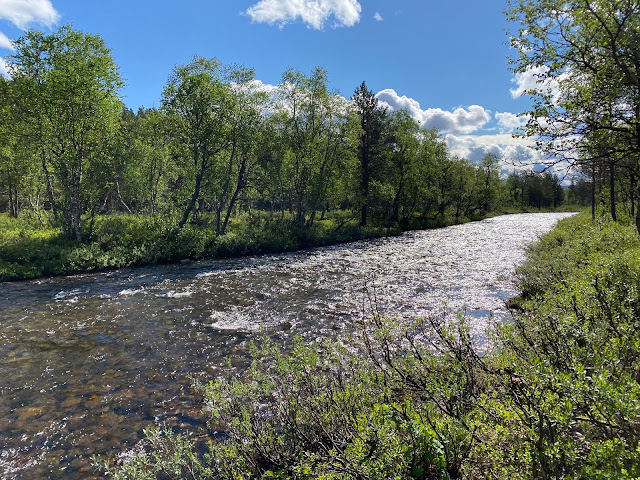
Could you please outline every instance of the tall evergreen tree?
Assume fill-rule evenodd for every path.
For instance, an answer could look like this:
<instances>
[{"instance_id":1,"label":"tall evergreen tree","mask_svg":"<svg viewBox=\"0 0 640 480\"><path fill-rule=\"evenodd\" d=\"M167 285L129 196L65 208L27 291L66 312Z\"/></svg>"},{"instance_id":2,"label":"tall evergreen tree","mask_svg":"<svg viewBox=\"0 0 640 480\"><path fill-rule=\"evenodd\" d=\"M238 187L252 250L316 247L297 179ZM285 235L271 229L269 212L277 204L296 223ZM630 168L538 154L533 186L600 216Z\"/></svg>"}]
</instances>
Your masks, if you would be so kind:
<instances>
[{"instance_id":1,"label":"tall evergreen tree","mask_svg":"<svg viewBox=\"0 0 640 480\"><path fill-rule=\"evenodd\" d=\"M358 157L360 165L360 178L362 199L361 214L361 226L367 226L370 195L370 187L377 165L380 160L387 114L387 107L381 107L376 97L364 82L355 90L352 98L360 121L361 131L358 148Z\"/></svg>"}]
</instances>

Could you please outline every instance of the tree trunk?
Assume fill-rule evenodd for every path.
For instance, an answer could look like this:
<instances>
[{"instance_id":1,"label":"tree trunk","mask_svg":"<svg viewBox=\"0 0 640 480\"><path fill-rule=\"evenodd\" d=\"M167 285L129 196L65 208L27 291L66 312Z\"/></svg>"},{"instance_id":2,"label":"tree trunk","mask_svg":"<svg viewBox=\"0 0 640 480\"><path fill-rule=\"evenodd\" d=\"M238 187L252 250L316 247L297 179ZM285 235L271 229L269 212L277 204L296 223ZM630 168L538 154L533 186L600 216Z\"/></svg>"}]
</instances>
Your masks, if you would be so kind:
<instances>
[{"instance_id":1,"label":"tree trunk","mask_svg":"<svg viewBox=\"0 0 640 480\"><path fill-rule=\"evenodd\" d=\"M206 171L208 161L203 160L201 167L199 171L196 176L196 181L193 194L189 203L178 226L179 229L182 229L187 222L199 198L200 191L203 178Z\"/></svg>"},{"instance_id":2,"label":"tree trunk","mask_svg":"<svg viewBox=\"0 0 640 480\"><path fill-rule=\"evenodd\" d=\"M19 195L18 189L16 184L14 182L14 189L13 198L14 202L13 209L13 214L14 218L18 218L20 210Z\"/></svg>"},{"instance_id":3,"label":"tree trunk","mask_svg":"<svg viewBox=\"0 0 640 480\"><path fill-rule=\"evenodd\" d=\"M222 205L218 205L216 209L216 236L220 236L221 234L222 214Z\"/></svg>"},{"instance_id":4,"label":"tree trunk","mask_svg":"<svg viewBox=\"0 0 640 480\"><path fill-rule=\"evenodd\" d=\"M611 214L613 221L617 221L616 210L615 184L615 166L613 162L610 162L609 166L610 178L610 208Z\"/></svg>"},{"instance_id":5,"label":"tree trunk","mask_svg":"<svg viewBox=\"0 0 640 480\"><path fill-rule=\"evenodd\" d=\"M635 221L638 232L640 235L640 182L639 182L636 187L636 192L637 204Z\"/></svg>"},{"instance_id":6,"label":"tree trunk","mask_svg":"<svg viewBox=\"0 0 640 480\"><path fill-rule=\"evenodd\" d=\"M295 216L295 220L298 225L302 226L305 224L306 216L306 206L304 202L304 199L300 197L296 199Z\"/></svg>"},{"instance_id":7,"label":"tree trunk","mask_svg":"<svg viewBox=\"0 0 640 480\"><path fill-rule=\"evenodd\" d=\"M243 159L238 176L238 181L236 185L236 188L230 200L225 217L223 224L221 228L220 235L224 235L233 209L241 191L245 188L246 182L245 174L246 170L246 160Z\"/></svg>"},{"instance_id":8,"label":"tree trunk","mask_svg":"<svg viewBox=\"0 0 640 480\"><path fill-rule=\"evenodd\" d=\"M635 175L632 171L630 174L630 190L629 195L631 207L631 217L634 218L635 216L635 197L634 193L636 184L636 180Z\"/></svg>"},{"instance_id":9,"label":"tree trunk","mask_svg":"<svg viewBox=\"0 0 640 480\"><path fill-rule=\"evenodd\" d=\"M55 220L58 221L59 217L59 213L56 205L54 199L53 193L53 189L50 172L49 172L46 161L46 153L43 148L40 153L41 157L43 172L45 176L47 193L50 203L53 214Z\"/></svg>"},{"instance_id":10,"label":"tree trunk","mask_svg":"<svg viewBox=\"0 0 640 480\"><path fill-rule=\"evenodd\" d=\"M115 181L117 193L121 204L126 210L129 214L133 214L131 210L125 202L122 196L119 185L119 181L117 180Z\"/></svg>"},{"instance_id":11,"label":"tree trunk","mask_svg":"<svg viewBox=\"0 0 640 480\"><path fill-rule=\"evenodd\" d=\"M14 187L14 181L11 171L7 164L7 173L6 171L8 187L9 207L9 212L10 216L14 218L18 218L18 210L17 206L18 202L17 197L17 188Z\"/></svg>"},{"instance_id":12,"label":"tree trunk","mask_svg":"<svg viewBox=\"0 0 640 480\"><path fill-rule=\"evenodd\" d=\"M361 211L361 217L360 226L363 227L367 225L367 217L368 207L366 197L365 195L365 202L362 206Z\"/></svg>"},{"instance_id":13,"label":"tree trunk","mask_svg":"<svg viewBox=\"0 0 640 480\"><path fill-rule=\"evenodd\" d=\"M595 199L596 183L595 162L595 160L592 165L592 174L591 181L592 179L591 198L591 211L592 221L595 221Z\"/></svg>"},{"instance_id":14,"label":"tree trunk","mask_svg":"<svg viewBox=\"0 0 640 480\"><path fill-rule=\"evenodd\" d=\"M45 226L45 224L39 212L39 193L38 191L35 203L32 197L30 192L28 198L29 199L29 203L34 213L43 227Z\"/></svg>"},{"instance_id":15,"label":"tree trunk","mask_svg":"<svg viewBox=\"0 0 640 480\"><path fill-rule=\"evenodd\" d=\"M360 226L364 227L367 225L368 217L369 188L370 179L369 164L369 160L365 152L363 152L362 165L362 179L363 203L361 211L361 217ZM367 147L362 147L363 149Z\"/></svg>"},{"instance_id":16,"label":"tree trunk","mask_svg":"<svg viewBox=\"0 0 640 480\"><path fill-rule=\"evenodd\" d=\"M79 178L75 178L72 189L72 193L70 201L70 209L71 233L74 239L78 241L82 241L81 223L81 219L80 190L81 177Z\"/></svg>"}]
</instances>

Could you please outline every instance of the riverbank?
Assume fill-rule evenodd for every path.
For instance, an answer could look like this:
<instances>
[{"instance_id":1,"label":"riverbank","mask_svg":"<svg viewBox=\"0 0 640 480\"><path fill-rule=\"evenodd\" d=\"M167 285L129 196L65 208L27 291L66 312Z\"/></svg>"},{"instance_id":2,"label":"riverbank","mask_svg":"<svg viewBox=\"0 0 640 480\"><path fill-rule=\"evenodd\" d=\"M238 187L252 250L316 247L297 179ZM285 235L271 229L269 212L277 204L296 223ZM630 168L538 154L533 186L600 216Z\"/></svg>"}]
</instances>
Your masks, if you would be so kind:
<instances>
[{"instance_id":1,"label":"riverbank","mask_svg":"<svg viewBox=\"0 0 640 480\"><path fill-rule=\"evenodd\" d=\"M640 477L640 324L640 241L634 227L601 220L592 222L586 213L565 220L528 250L528 261L516 271L522 296L511 322L495 326L490 349L479 356L465 319L456 316L425 319L409 325L377 318L361 324L351 349L330 343L300 344L286 358L268 343L254 353L256 361L244 380L225 378L200 387L205 399L204 413L213 430L224 430L226 441L212 445L211 460L194 453L195 441L174 434L153 432L121 466L105 470L119 478L138 478L142 471L193 471L201 478L370 478L506 479L565 478L629 479Z\"/></svg>"},{"instance_id":2,"label":"riverbank","mask_svg":"<svg viewBox=\"0 0 640 480\"><path fill-rule=\"evenodd\" d=\"M250 256L268 253L281 253L366 239L397 235L409 229L438 228L481 218L458 218L446 216L440 219L418 219L411 225L383 227L379 226L361 227L349 212L336 213L324 220L317 220L311 228L301 227L286 219L275 219L258 214L233 219L225 236L215 236L215 225L204 216L200 223L188 225L181 230L176 229L173 223L159 216L114 215L97 217L83 243L68 240L59 228L44 227L34 218L25 217L14 219L5 214L0 215L0 282L110 270L128 267L172 263L187 260L216 259ZM502 214L494 211L490 216Z\"/></svg>"},{"instance_id":3,"label":"riverbank","mask_svg":"<svg viewBox=\"0 0 640 480\"><path fill-rule=\"evenodd\" d=\"M396 234L401 231L396 228L362 228L352 222L343 222L339 219L317 221L311 229L299 228L291 221L271 220L261 217L237 219L229 226L228 233L223 236L216 236L214 224L204 221L199 224L190 224L179 230L170 222L158 216L113 215L97 218L91 232L87 232L85 242L72 241L66 238L59 228L44 227L29 219L17 220L0 215L0 281L17 280L111 270L128 267L173 263L185 260L216 259L295 251L300 249Z\"/></svg>"}]
</instances>

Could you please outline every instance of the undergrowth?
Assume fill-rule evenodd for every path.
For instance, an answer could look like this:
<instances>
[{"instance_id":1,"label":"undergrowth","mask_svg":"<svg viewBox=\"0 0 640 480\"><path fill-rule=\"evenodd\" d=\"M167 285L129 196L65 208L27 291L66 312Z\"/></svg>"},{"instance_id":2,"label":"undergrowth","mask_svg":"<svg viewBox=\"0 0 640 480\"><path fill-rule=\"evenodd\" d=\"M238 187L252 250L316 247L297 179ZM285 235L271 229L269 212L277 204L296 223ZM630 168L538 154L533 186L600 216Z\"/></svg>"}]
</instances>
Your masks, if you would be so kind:
<instances>
[{"instance_id":1,"label":"undergrowth","mask_svg":"<svg viewBox=\"0 0 640 480\"><path fill-rule=\"evenodd\" d=\"M181 229L177 229L175 219L158 215L145 216L114 214L87 219L82 243L68 239L60 229L40 224L36 219L24 214L17 220L4 214L0 214L0 281L19 280L42 277L108 270L126 267L191 260L223 258L286 252L359 240L400 234L403 230L400 226L373 226L361 227L350 212L335 212L329 217L315 221L312 227L299 226L287 216L274 215L258 212L250 216L246 214L231 219L226 235L216 235L215 222L207 213L201 213L197 220ZM405 229L438 227L456 223L456 219L447 217L434 222L417 221L403 227ZM461 217L457 222L469 221Z\"/></svg>"}]
</instances>

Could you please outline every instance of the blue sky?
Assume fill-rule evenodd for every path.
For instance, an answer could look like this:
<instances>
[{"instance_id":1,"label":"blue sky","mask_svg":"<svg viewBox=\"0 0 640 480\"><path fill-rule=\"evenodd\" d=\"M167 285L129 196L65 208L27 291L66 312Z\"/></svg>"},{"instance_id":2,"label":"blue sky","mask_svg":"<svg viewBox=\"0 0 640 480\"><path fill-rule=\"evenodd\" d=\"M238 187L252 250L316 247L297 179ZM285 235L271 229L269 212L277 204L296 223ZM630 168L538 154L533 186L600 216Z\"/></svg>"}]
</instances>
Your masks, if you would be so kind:
<instances>
[{"instance_id":1,"label":"blue sky","mask_svg":"<svg viewBox=\"0 0 640 480\"><path fill-rule=\"evenodd\" d=\"M102 36L110 48L126 82L123 100L131 108L159 106L162 89L174 64L187 63L194 54L217 58L226 63L238 63L255 69L256 78L267 84L277 85L284 70L290 66L305 72L318 65L327 69L331 86L348 98L363 80L391 109L406 108L424 128L438 127L453 153L475 160L492 151L508 160L539 157L530 147L531 141L511 138L514 127L523 121L515 115L529 108L528 100L517 96L517 90L532 82L530 76L515 78L508 70L507 57L511 52L506 42L505 0L461 0L449 2L426 0L188 0L181 1L113 0L104 1L76 0L0 0L0 58L11 54L10 40L19 37L26 27L52 31L57 25L71 23L77 29ZM0 60L0 72L7 69L4 61Z\"/></svg>"}]
</instances>

